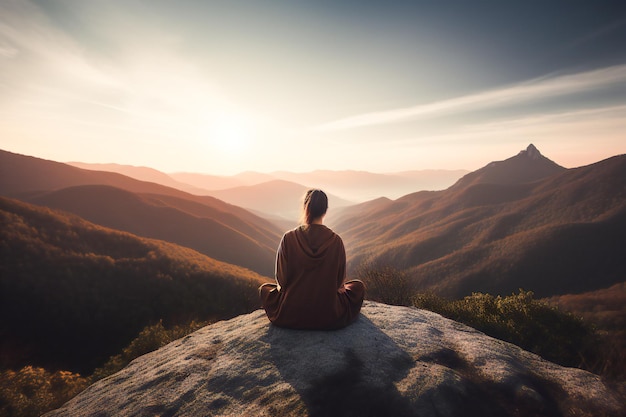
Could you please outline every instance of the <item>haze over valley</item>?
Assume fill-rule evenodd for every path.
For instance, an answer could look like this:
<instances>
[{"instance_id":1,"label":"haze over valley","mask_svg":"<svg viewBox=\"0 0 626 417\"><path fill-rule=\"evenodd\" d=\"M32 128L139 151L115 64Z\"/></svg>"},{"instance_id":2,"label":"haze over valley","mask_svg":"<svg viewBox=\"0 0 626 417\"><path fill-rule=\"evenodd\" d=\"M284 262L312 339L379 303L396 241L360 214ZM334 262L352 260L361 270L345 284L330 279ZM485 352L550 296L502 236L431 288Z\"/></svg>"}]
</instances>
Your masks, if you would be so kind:
<instances>
[{"instance_id":1,"label":"haze over valley","mask_svg":"<svg viewBox=\"0 0 626 417\"><path fill-rule=\"evenodd\" d=\"M343 171L319 170L306 173L297 173L284 171L267 173L245 172L230 176L222 176L194 173L164 173L151 168L128 166L116 164L92 164L70 161L70 165L85 169L115 172L137 179L157 183L179 189L194 194L214 196L236 205L263 212L267 215L280 215L284 209L292 219L297 219L299 207L294 203L307 188L321 188L331 195L331 206L340 207L381 197L394 199L418 190L439 190L447 188L469 171L463 170L418 170L385 174L362 171ZM271 195L276 203L271 207L265 207ZM284 195L275 194L279 189Z\"/></svg>"}]
</instances>

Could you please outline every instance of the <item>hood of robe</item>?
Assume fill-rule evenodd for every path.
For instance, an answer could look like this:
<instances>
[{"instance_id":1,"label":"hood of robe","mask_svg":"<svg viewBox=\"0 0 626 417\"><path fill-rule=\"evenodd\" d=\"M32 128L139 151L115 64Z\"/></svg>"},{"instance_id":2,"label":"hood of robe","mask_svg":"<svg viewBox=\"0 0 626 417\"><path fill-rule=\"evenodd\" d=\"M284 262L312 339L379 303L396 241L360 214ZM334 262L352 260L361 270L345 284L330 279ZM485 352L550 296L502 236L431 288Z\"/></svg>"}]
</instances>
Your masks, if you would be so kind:
<instances>
[{"instance_id":1,"label":"hood of robe","mask_svg":"<svg viewBox=\"0 0 626 417\"><path fill-rule=\"evenodd\" d=\"M300 258L308 261L312 263L316 263L322 261L325 257L328 249L334 245L340 237L330 229L323 225L313 224L305 227L298 227L295 233L297 245L300 253Z\"/></svg>"}]
</instances>

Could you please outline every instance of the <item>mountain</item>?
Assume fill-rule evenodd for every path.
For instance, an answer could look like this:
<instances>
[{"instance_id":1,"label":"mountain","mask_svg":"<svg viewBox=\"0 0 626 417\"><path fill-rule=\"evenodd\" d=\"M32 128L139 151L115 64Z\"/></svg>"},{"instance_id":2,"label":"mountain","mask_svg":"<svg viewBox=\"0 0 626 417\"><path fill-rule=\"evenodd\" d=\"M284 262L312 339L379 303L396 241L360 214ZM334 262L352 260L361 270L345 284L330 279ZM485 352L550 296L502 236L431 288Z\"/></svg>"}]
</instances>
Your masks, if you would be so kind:
<instances>
[{"instance_id":1,"label":"mountain","mask_svg":"<svg viewBox=\"0 0 626 417\"><path fill-rule=\"evenodd\" d=\"M0 194L9 197L19 197L41 192L52 191L72 186L97 184L114 186L128 191L180 196L189 195L181 191L155 183L137 180L117 173L88 170L82 169L58 162L22 155L0 150Z\"/></svg>"},{"instance_id":2,"label":"mountain","mask_svg":"<svg viewBox=\"0 0 626 417\"><path fill-rule=\"evenodd\" d=\"M150 168L116 164L95 164L76 162L69 162L73 166L90 170L114 172L136 179L160 184L197 195L211 195L229 202L246 207L251 204L246 198L241 197L240 193L253 193L252 189L264 183L274 183L271 192L288 194L294 183L298 184L302 189L321 188L339 201L363 202L383 196L390 198L397 198L407 194L421 190L438 190L447 188L468 172L464 170L417 170L385 174L348 170L339 171L333 170L319 170L302 173L283 171L277 171L268 174L248 171L231 176L222 176L183 172L167 174ZM265 217L272 217L272 212L277 209L281 212L284 207L275 204L269 210L258 210ZM279 191L275 184L282 183L286 186L286 190ZM334 207L343 207L348 203L340 203ZM269 184L260 188L270 188ZM294 217L293 212L286 217ZM240 204L239 200L243 200L244 204Z\"/></svg>"},{"instance_id":3,"label":"mountain","mask_svg":"<svg viewBox=\"0 0 626 417\"><path fill-rule=\"evenodd\" d=\"M337 208L331 207L325 219L325 223L334 229L336 224L339 224L340 228L353 230L354 231L357 226L361 224L360 220L363 213L374 213L383 211L393 205L393 201L385 197L379 197L379 198L350 206Z\"/></svg>"},{"instance_id":4,"label":"mountain","mask_svg":"<svg viewBox=\"0 0 626 417\"><path fill-rule=\"evenodd\" d=\"M94 222L103 221L105 225L144 235L191 245L209 256L250 267L265 275L273 275L274 253L283 231L274 224L246 210L209 196L198 196L158 184L134 179L117 173L87 170L56 162L0 151L0 195L19 198L28 201L51 206L87 216ZM110 186L93 189L93 185ZM245 250L228 251L234 247ZM134 197L128 193L139 194ZM190 232L184 236L183 231ZM119 189L115 192L111 187Z\"/></svg>"},{"instance_id":5,"label":"mountain","mask_svg":"<svg viewBox=\"0 0 626 417\"><path fill-rule=\"evenodd\" d=\"M381 197L385 197L394 199L410 193L422 190L437 190L444 189L450 186L468 171L461 170L420 170L392 173L374 173L362 171L343 170L345 171L318 170L306 173L298 173L279 171L270 174L277 178L305 185L310 188L320 188L327 192L351 201L362 202Z\"/></svg>"},{"instance_id":6,"label":"mountain","mask_svg":"<svg viewBox=\"0 0 626 417\"><path fill-rule=\"evenodd\" d=\"M144 415L190 416L396 416L402 417L475 416L624 416L624 396L595 375L578 369L559 366L508 343L493 339L471 328L424 310L366 302L358 321L344 329L333 331L297 331L271 326L262 310L212 325L137 359L120 372L97 382L59 409L46 414L45 417L94 417Z\"/></svg>"},{"instance_id":7,"label":"mountain","mask_svg":"<svg viewBox=\"0 0 626 417\"><path fill-rule=\"evenodd\" d=\"M170 176L160 171L147 167L143 167L124 165L112 163L106 164L96 163L68 162L68 165L74 166L83 169L97 171L114 172L143 181L151 182L160 184L196 195L209 195L206 189L195 187L186 183L175 180Z\"/></svg>"},{"instance_id":8,"label":"mountain","mask_svg":"<svg viewBox=\"0 0 626 417\"><path fill-rule=\"evenodd\" d=\"M254 172L246 172L231 176L218 176L202 174L184 173L178 173L168 174L171 178L184 183L207 190L218 191L246 186L253 186L277 180L285 181L299 184L307 188L320 188L328 193L349 201L361 202L383 196L390 198L397 198L404 195L421 190L437 190L444 189L450 186L468 171L462 170L420 170L392 173L373 173L364 171L342 170L316 170L316 171L300 173L284 171L278 171L267 174ZM220 195L211 192L210 195Z\"/></svg>"},{"instance_id":9,"label":"mountain","mask_svg":"<svg viewBox=\"0 0 626 417\"><path fill-rule=\"evenodd\" d=\"M110 228L126 231L140 236L168 241L191 248L219 260L248 268L268 276L273 274L276 247L280 238L279 235L260 232L236 216L227 214L206 205L175 197L152 194L133 193L114 187L102 185L91 185L64 188L60 190L31 197L27 201L44 206L74 213L91 222Z\"/></svg>"},{"instance_id":10,"label":"mountain","mask_svg":"<svg viewBox=\"0 0 626 417\"><path fill-rule=\"evenodd\" d=\"M244 186L254 185L278 179L269 174L261 173L251 171L247 171L231 176L223 176L206 174L183 172L171 173L168 175L178 181L189 184L193 186L208 190L220 190Z\"/></svg>"},{"instance_id":11,"label":"mountain","mask_svg":"<svg viewBox=\"0 0 626 417\"><path fill-rule=\"evenodd\" d=\"M564 171L567 169L543 156L532 143L526 149L519 152L519 154L506 160L493 162L482 168L466 175L454 184L452 188L466 188L475 184L511 184L511 185L536 181Z\"/></svg>"},{"instance_id":12,"label":"mountain","mask_svg":"<svg viewBox=\"0 0 626 417\"><path fill-rule=\"evenodd\" d=\"M309 188L299 184L282 180L271 181L249 186L244 186L211 192L211 195L219 199L238 206L253 210L258 213L263 213L267 216L278 216L293 222L293 227L297 224L301 210L302 199L305 193ZM327 193L330 207L341 207L350 205L352 203L334 195Z\"/></svg>"},{"instance_id":13,"label":"mountain","mask_svg":"<svg viewBox=\"0 0 626 417\"><path fill-rule=\"evenodd\" d=\"M193 250L166 242L143 238L90 223L77 216L21 202L0 196L0 367L16 369L27 364L55 369L67 369L87 374L130 342L143 327L163 319L164 323L184 323L192 319L220 319L251 311L258 306L257 286L267 279L249 270L212 259Z\"/></svg>"},{"instance_id":14,"label":"mountain","mask_svg":"<svg viewBox=\"0 0 626 417\"><path fill-rule=\"evenodd\" d=\"M508 295L521 287L542 296L589 291L610 286L624 280L626 271L626 155L618 156L587 166L574 169L562 169L533 150L532 146L517 156L498 163L492 163L478 171L467 175L449 189L435 192L418 192L393 201L354 211L338 220L335 227L345 240L353 274L363 262L373 265L391 265L411 274L417 289L459 298L476 291Z\"/></svg>"}]
</instances>

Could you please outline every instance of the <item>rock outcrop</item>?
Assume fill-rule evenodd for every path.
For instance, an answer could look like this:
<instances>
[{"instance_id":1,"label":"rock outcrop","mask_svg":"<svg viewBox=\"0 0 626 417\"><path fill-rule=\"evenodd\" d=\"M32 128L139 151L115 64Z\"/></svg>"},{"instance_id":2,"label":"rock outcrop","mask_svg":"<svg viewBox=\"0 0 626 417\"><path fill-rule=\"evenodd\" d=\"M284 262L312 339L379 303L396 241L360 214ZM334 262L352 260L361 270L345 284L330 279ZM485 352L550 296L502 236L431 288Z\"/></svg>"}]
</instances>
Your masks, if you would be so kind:
<instances>
[{"instance_id":1,"label":"rock outcrop","mask_svg":"<svg viewBox=\"0 0 626 417\"><path fill-rule=\"evenodd\" d=\"M136 360L120 372L96 383L59 409L48 413L46 417L67 416L367 416L610 416L624 415L623 399L597 376L578 369L561 367L513 345L489 337L471 328L424 310L366 302L361 315L353 325L338 331L297 331L278 328L270 325L262 310L211 325Z\"/></svg>"}]
</instances>

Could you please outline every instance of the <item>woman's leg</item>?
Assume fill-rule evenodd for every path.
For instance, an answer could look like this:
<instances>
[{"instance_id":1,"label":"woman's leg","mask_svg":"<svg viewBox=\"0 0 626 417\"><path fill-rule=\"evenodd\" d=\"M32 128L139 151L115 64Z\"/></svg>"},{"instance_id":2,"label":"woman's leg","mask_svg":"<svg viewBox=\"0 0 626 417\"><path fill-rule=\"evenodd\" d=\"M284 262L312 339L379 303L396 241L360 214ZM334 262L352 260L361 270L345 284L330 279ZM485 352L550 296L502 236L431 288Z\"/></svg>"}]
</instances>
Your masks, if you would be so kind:
<instances>
[{"instance_id":1,"label":"woman's leg","mask_svg":"<svg viewBox=\"0 0 626 417\"><path fill-rule=\"evenodd\" d=\"M365 294L365 290L366 288L364 282L360 280L351 280L345 282L344 286L346 289L347 294L348 292L350 300L359 300L362 304Z\"/></svg>"},{"instance_id":2,"label":"woman's leg","mask_svg":"<svg viewBox=\"0 0 626 417\"><path fill-rule=\"evenodd\" d=\"M278 285L274 283L265 283L259 287L259 294L261 306L265 311L268 318L273 323L277 318L278 313L280 309L280 294Z\"/></svg>"},{"instance_id":3,"label":"woman's leg","mask_svg":"<svg viewBox=\"0 0 626 417\"><path fill-rule=\"evenodd\" d=\"M365 294L365 285L362 281L358 280L351 280L344 283L345 293L349 301L349 322L351 322L357 318L361 309Z\"/></svg>"},{"instance_id":4,"label":"woman's leg","mask_svg":"<svg viewBox=\"0 0 626 417\"><path fill-rule=\"evenodd\" d=\"M273 283L263 283L259 288L259 296L261 301L261 305L265 307L269 293L274 290L277 290L277 284Z\"/></svg>"}]
</instances>

